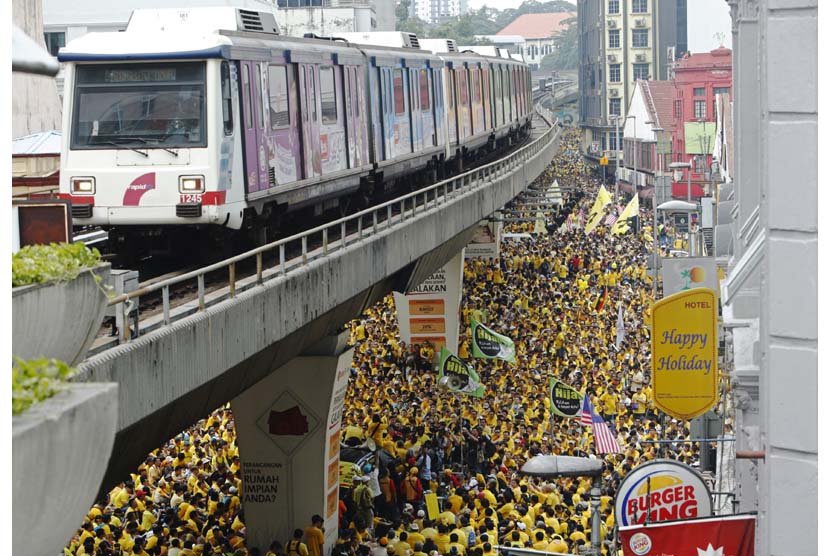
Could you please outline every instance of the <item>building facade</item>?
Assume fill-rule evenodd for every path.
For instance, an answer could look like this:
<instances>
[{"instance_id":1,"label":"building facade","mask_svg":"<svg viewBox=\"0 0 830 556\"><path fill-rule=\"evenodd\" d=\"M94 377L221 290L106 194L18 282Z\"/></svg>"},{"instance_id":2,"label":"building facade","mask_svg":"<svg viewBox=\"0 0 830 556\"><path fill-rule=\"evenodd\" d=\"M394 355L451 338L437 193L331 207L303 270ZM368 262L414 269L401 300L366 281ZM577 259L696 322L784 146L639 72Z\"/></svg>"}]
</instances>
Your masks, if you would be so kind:
<instances>
[{"instance_id":1,"label":"building facade","mask_svg":"<svg viewBox=\"0 0 830 556\"><path fill-rule=\"evenodd\" d=\"M710 186L710 173L715 137L717 109L716 102L717 95L731 94L732 84L732 51L726 48L719 48L707 53L693 54L685 56L674 64L672 70L675 88L674 111L676 130L672 140L673 162L689 162L693 164L691 179L692 190L691 197L698 198L712 193ZM687 198L688 179L684 176L675 180L672 185L672 194L679 198Z\"/></svg>"},{"instance_id":2,"label":"building facade","mask_svg":"<svg viewBox=\"0 0 830 556\"><path fill-rule=\"evenodd\" d=\"M411 17L416 17L430 24L439 24L449 19L457 17L466 12L466 0L412 0L409 8Z\"/></svg>"},{"instance_id":3,"label":"building facade","mask_svg":"<svg viewBox=\"0 0 830 556\"><path fill-rule=\"evenodd\" d=\"M728 262L727 279L720 284L726 340L733 357L730 371L736 407L736 450L752 457L735 461L736 499L738 511L758 511L755 554L776 556L821 553L818 546L818 331L818 128L817 124L818 0L729 0L733 26L733 183L721 187L717 219L732 232L715 248ZM719 215L728 213L723 223Z\"/></svg>"},{"instance_id":4,"label":"building facade","mask_svg":"<svg viewBox=\"0 0 830 556\"><path fill-rule=\"evenodd\" d=\"M558 12L556 13L542 13L524 14L520 16L497 33L495 37L519 37L523 38L523 43L518 45L516 52L524 56L525 62L529 64L532 70L538 70L543 58L555 50L554 37L569 26L565 22L577 16L575 12Z\"/></svg>"},{"instance_id":5,"label":"building facade","mask_svg":"<svg viewBox=\"0 0 830 556\"><path fill-rule=\"evenodd\" d=\"M685 3L677 0L578 0L580 115L580 122L584 132L583 149L589 157L596 159L621 147L614 128L614 119L625 116L625 108L630 103L636 80L667 80L669 63L673 62L677 51L679 21L685 21Z\"/></svg>"}]
</instances>

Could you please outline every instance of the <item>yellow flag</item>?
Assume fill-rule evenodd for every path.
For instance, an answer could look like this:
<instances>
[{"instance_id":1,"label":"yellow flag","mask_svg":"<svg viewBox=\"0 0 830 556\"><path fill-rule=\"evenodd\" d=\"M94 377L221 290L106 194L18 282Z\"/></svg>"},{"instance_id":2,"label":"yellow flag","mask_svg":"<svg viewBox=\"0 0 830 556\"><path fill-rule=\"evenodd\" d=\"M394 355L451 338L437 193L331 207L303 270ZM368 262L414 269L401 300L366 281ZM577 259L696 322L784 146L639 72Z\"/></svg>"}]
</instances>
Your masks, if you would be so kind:
<instances>
[{"instance_id":1,"label":"yellow flag","mask_svg":"<svg viewBox=\"0 0 830 556\"><path fill-rule=\"evenodd\" d=\"M593 205L585 226L585 233L588 234L594 230L601 220L605 207L611 203L611 197L610 195L603 185L599 190L594 204Z\"/></svg>"},{"instance_id":2,"label":"yellow flag","mask_svg":"<svg viewBox=\"0 0 830 556\"><path fill-rule=\"evenodd\" d=\"M630 227L626 219L639 215L639 206L638 195L635 194L612 227L611 234L617 236L625 233L629 231Z\"/></svg>"},{"instance_id":3,"label":"yellow flag","mask_svg":"<svg viewBox=\"0 0 830 556\"><path fill-rule=\"evenodd\" d=\"M428 515L428 519L433 520L437 519L440 512L436 493L426 493L424 496L426 504Z\"/></svg>"}]
</instances>

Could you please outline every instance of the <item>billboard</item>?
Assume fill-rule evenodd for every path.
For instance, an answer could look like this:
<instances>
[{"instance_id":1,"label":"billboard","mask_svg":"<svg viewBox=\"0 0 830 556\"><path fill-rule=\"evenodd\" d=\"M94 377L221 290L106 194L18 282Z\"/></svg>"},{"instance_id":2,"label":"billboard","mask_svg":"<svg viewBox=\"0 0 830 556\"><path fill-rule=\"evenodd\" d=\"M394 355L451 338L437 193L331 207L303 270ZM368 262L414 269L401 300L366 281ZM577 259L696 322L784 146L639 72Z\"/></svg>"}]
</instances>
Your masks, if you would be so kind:
<instances>
[{"instance_id":1,"label":"billboard","mask_svg":"<svg viewBox=\"0 0 830 556\"><path fill-rule=\"evenodd\" d=\"M677 419L688 420L703 414L714 406L718 400L717 337L717 297L712 289L704 288L694 288L671 295L660 300L654 305L651 320L652 381L655 407Z\"/></svg>"},{"instance_id":2,"label":"billboard","mask_svg":"<svg viewBox=\"0 0 830 556\"><path fill-rule=\"evenodd\" d=\"M732 515L690 520L651 524L646 526L622 527L620 531L620 539L624 556L660 556L670 554L674 556L754 556L756 515L746 514Z\"/></svg>"},{"instance_id":3,"label":"billboard","mask_svg":"<svg viewBox=\"0 0 830 556\"><path fill-rule=\"evenodd\" d=\"M486 258L498 259L502 227L500 222L494 222L483 220L478 223L474 236L471 242L466 246L464 258Z\"/></svg>"}]
</instances>

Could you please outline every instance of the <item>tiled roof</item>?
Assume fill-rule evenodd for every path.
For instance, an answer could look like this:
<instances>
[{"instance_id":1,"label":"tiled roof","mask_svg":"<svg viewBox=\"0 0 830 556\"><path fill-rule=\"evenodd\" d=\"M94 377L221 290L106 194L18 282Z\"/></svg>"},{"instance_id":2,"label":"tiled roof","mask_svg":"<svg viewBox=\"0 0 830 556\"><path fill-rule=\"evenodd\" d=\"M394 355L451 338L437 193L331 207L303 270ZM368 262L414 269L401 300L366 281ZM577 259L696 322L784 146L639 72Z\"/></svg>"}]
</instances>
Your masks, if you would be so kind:
<instances>
[{"instance_id":1,"label":"tiled roof","mask_svg":"<svg viewBox=\"0 0 830 556\"><path fill-rule=\"evenodd\" d=\"M657 112L652 115L656 116L657 125L669 133L673 132L675 127L674 122L673 111L675 88L672 81L664 81L651 80L642 82L650 112Z\"/></svg>"},{"instance_id":2,"label":"tiled roof","mask_svg":"<svg viewBox=\"0 0 830 556\"><path fill-rule=\"evenodd\" d=\"M561 12L559 13L544 13L524 14L519 17L497 33L497 35L516 35L524 37L526 39L537 39L548 38L564 30L567 26L562 26L562 22L578 15L574 12Z\"/></svg>"},{"instance_id":3,"label":"tiled roof","mask_svg":"<svg viewBox=\"0 0 830 556\"><path fill-rule=\"evenodd\" d=\"M12 141L12 155L33 155L60 154L61 136L61 132L56 130L51 130L17 138Z\"/></svg>"},{"instance_id":4,"label":"tiled roof","mask_svg":"<svg viewBox=\"0 0 830 556\"><path fill-rule=\"evenodd\" d=\"M722 66L727 66L731 67L732 61L732 51L724 47L720 47L709 52L701 53L692 53L681 59L676 62L675 70L680 70L696 68L702 68Z\"/></svg>"}]
</instances>

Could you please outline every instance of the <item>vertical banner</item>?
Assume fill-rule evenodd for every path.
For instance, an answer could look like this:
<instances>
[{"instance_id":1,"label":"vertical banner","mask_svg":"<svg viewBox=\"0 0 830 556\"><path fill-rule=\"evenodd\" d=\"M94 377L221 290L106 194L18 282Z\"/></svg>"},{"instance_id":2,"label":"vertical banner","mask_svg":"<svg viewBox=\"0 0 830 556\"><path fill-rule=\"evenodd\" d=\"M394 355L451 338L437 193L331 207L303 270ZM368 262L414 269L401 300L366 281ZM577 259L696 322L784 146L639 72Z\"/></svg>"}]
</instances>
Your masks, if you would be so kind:
<instances>
[{"instance_id":1,"label":"vertical banner","mask_svg":"<svg viewBox=\"0 0 830 556\"><path fill-rule=\"evenodd\" d=\"M716 263L714 257L675 257L673 258L661 258L660 262L662 269L663 291L664 297L676 293L696 288L707 288L719 293L719 287Z\"/></svg>"},{"instance_id":2,"label":"vertical banner","mask_svg":"<svg viewBox=\"0 0 830 556\"><path fill-rule=\"evenodd\" d=\"M468 244L464 251L464 258L473 258L498 259L500 252L499 250L502 228L501 222L493 222L486 220L482 220L478 224L475 234L470 244Z\"/></svg>"},{"instance_id":3,"label":"vertical banner","mask_svg":"<svg viewBox=\"0 0 830 556\"><path fill-rule=\"evenodd\" d=\"M620 528L620 538L624 556L660 556L664 555L681 556L754 556L755 532L756 516L747 514L738 514L727 516L641 525Z\"/></svg>"},{"instance_id":4,"label":"vertical banner","mask_svg":"<svg viewBox=\"0 0 830 556\"><path fill-rule=\"evenodd\" d=\"M457 353L459 329L459 313L461 297L463 274L464 250L423 282L406 294L394 292L394 297L401 339L409 345L430 341L438 354L444 346L453 353Z\"/></svg>"},{"instance_id":5,"label":"vertical banner","mask_svg":"<svg viewBox=\"0 0 830 556\"><path fill-rule=\"evenodd\" d=\"M718 400L717 337L717 320L716 297L714 290L703 288L695 288L663 298L653 306L651 321L652 380L655 407L677 419L688 420L703 414L714 406Z\"/></svg>"}]
</instances>

